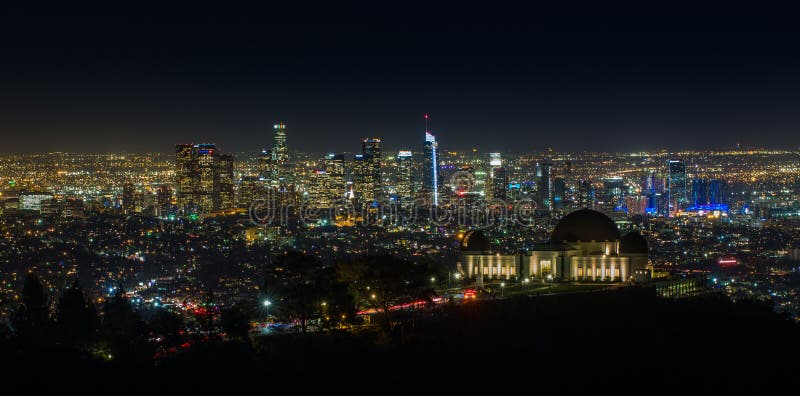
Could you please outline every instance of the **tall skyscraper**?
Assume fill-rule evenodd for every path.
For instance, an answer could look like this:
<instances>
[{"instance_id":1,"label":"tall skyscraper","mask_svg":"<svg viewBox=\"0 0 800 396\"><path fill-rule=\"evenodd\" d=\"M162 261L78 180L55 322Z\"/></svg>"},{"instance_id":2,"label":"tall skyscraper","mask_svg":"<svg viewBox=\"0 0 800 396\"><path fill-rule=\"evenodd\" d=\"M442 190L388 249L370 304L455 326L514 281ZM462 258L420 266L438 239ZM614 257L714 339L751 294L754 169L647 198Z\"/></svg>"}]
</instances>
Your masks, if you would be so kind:
<instances>
[{"instance_id":1,"label":"tall skyscraper","mask_svg":"<svg viewBox=\"0 0 800 396\"><path fill-rule=\"evenodd\" d=\"M374 189L375 191L374 175L369 158L362 154L354 155L352 171L353 193L357 205L361 207L371 204L374 200Z\"/></svg>"},{"instance_id":2,"label":"tall skyscraper","mask_svg":"<svg viewBox=\"0 0 800 396\"><path fill-rule=\"evenodd\" d=\"M438 187L439 183L438 176L438 144L435 137L428 129L427 123L429 116L425 115L426 124L425 131L425 140L423 160L423 188L426 194L429 195L430 201L434 206L439 206L439 194Z\"/></svg>"},{"instance_id":3,"label":"tall skyscraper","mask_svg":"<svg viewBox=\"0 0 800 396\"><path fill-rule=\"evenodd\" d=\"M381 140L377 138L365 138L362 143L362 153L367 164L369 174L368 179L372 186L372 200L380 200L383 196L382 170L381 161Z\"/></svg>"},{"instance_id":4,"label":"tall skyscraper","mask_svg":"<svg viewBox=\"0 0 800 396\"><path fill-rule=\"evenodd\" d=\"M286 126L283 122L279 122L273 125L274 131L273 139L274 139L273 147L271 151L273 161L278 165L282 165L288 162L289 158L287 144Z\"/></svg>"},{"instance_id":5,"label":"tall skyscraper","mask_svg":"<svg viewBox=\"0 0 800 396\"><path fill-rule=\"evenodd\" d=\"M156 216L161 216L161 217L169 215L172 211L172 196L173 190L167 185L162 185L157 188L156 194Z\"/></svg>"},{"instance_id":6,"label":"tall skyscraper","mask_svg":"<svg viewBox=\"0 0 800 396\"><path fill-rule=\"evenodd\" d=\"M225 198L225 205L232 205L233 195L232 187L233 169L233 160L231 156L225 156L224 162L224 168L221 172L220 154L215 144L204 144L188 145L184 144L176 145L176 176L177 198L179 210L191 213L201 213L220 209L223 202L220 192L223 184L226 185ZM222 172L226 180L222 184L219 179Z\"/></svg>"},{"instance_id":7,"label":"tall skyscraper","mask_svg":"<svg viewBox=\"0 0 800 396\"><path fill-rule=\"evenodd\" d=\"M554 188L553 199L553 209L559 209L564 207L566 202L566 182L564 178L555 178L553 184Z\"/></svg>"},{"instance_id":8,"label":"tall skyscraper","mask_svg":"<svg viewBox=\"0 0 800 396\"><path fill-rule=\"evenodd\" d=\"M718 179L710 179L708 183L709 187L708 189L709 203L711 205L722 205L726 204L724 196L725 190L725 181Z\"/></svg>"},{"instance_id":9,"label":"tall skyscraper","mask_svg":"<svg viewBox=\"0 0 800 396\"><path fill-rule=\"evenodd\" d=\"M229 154L224 154L219 156L219 190L218 209L229 209L235 207L234 194L234 175L233 156Z\"/></svg>"},{"instance_id":10,"label":"tall skyscraper","mask_svg":"<svg viewBox=\"0 0 800 396\"><path fill-rule=\"evenodd\" d=\"M177 202L179 210L186 210L193 203L194 197L194 183L196 171L196 159L194 153L194 146L191 144L180 144L176 146L176 181L175 186L176 188Z\"/></svg>"},{"instance_id":11,"label":"tall skyscraper","mask_svg":"<svg viewBox=\"0 0 800 396\"><path fill-rule=\"evenodd\" d=\"M688 200L687 196L686 175L686 169L684 160L676 159L668 160L667 200L667 213L668 217L672 217L678 212L686 209Z\"/></svg>"},{"instance_id":12,"label":"tall skyscraper","mask_svg":"<svg viewBox=\"0 0 800 396\"><path fill-rule=\"evenodd\" d=\"M692 179L691 186L691 205L696 207L702 205L708 205L708 185L706 180L702 179Z\"/></svg>"},{"instance_id":13,"label":"tall skyscraper","mask_svg":"<svg viewBox=\"0 0 800 396\"><path fill-rule=\"evenodd\" d=\"M345 197L346 187L346 179L345 156L342 154L328 154L325 159L325 169L327 176L327 182L326 189L332 203L337 203Z\"/></svg>"},{"instance_id":14,"label":"tall skyscraper","mask_svg":"<svg viewBox=\"0 0 800 396\"><path fill-rule=\"evenodd\" d=\"M413 202L413 159L411 151L399 151L399 152L396 158L397 162L397 168L395 174L395 185L397 198L401 207L406 208L410 206Z\"/></svg>"},{"instance_id":15,"label":"tall skyscraper","mask_svg":"<svg viewBox=\"0 0 800 396\"><path fill-rule=\"evenodd\" d=\"M550 210L553 210L553 188L552 165L553 164L546 160L537 165L538 187L539 191L538 193L540 202L539 203L540 207Z\"/></svg>"},{"instance_id":16,"label":"tall skyscraper","mask_svg":"<svg viewBox=\"0 0 800 396\"><path fill-rule=\"evenodd\" d=\"M195 193L195 202L200 212L206 212L219 209L219 154L214 144L199 144L196 146L197 168L197 179Z\"/></svg>"},{"instance_id":17,"label":"tall skyscraper","mask_svg":"<svg viewBox=\"0 0 800 396\"><path fill-rule=\"evenodd\" d=\"M493 168L492 173L492 198L495 199L504 200L508 199L508 186L509 184L508 173L505 167L501 166Z\"/></svg>"},{"instance_id":18,"label":"tall skyscraper","mask_svg":"<svg viewBox=\"0 0 800 396\"><path fill-rule=\"evenodd\" d=\"M133 213L135 210L135 188L133 184L129 182L130 183L125 183L123 187L122 206L123 211L127 214Z\"/></svg>"}]
</instances>

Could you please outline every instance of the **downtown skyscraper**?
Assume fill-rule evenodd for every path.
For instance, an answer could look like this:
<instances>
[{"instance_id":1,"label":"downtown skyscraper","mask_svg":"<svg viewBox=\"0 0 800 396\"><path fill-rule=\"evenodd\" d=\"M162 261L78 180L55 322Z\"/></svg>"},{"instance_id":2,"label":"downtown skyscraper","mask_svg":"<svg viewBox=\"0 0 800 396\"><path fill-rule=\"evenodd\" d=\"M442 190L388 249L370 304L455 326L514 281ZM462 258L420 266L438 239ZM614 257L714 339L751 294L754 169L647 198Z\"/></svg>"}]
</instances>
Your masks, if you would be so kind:
<instances>
[{"instance_id":1,"label":"downtown skyscraper","mask_svg":"<svg viewBox=\"0 0 800 396\"><path fill-rule=\"evenodd\" d=\"M686 209L688 200L687 193L686 168L684 159L672 159L667 162L668 169L667 178L667 216L672 217L678 212Z\"/></svg>"},{"instance_id":2,"label":"downtown skyscraper","mask_svg":"<svg viewBox=\"0 0 800 396\"><path fill-rule=\"evenodd\" d=\"M405 208L409 207L412 204L414 195L413 182L413 175L414 171L413 156L411 151L403 150L398 152L396 159L395 186L396 196L400 207Z\"/></svg>"},{"instance_id":3,"label":"downtown skyscraper","mask_svg":"<svg viewBox=\"0 0 800 396\"><path fill-rule=\"evenodd\" d=\"M423 170L422 174L423 190L426 199L434 206L439 206L439 194L438 187L439 183L438 176L438 144L434 135L429 132L427 123L429 116L425 115L426 124L425 129L425 139L423 157Z\"/></svg>"},{"instance_id":4,"label":"downtown skyscraper","mask_svg":"<svg viewBox=\"0 0 800 396\"><path fill-rule=\"evenodd\" d=\"M178 209L186 213L206 213L211 211L233 207L233 157L229 155L221 156L215 144L201 143L203 144L182 144L176 145L176 181L175 181Z\"/></svg>"}]
</instances>

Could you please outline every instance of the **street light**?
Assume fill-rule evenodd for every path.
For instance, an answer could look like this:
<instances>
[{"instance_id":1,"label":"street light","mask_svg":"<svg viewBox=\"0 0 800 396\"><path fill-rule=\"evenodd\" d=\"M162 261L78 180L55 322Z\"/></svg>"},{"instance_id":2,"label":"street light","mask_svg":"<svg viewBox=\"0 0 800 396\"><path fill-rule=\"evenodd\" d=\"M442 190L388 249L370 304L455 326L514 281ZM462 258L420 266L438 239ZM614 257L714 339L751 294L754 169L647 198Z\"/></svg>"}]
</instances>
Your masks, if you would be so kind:
<instances>
[{"instance_id":1,"label":"street light","mask_svg":"<svg viewBox=\"0 0 800 396\"><path fill-rule=\"evenodd\" d=\"M267 312L267 318L269 318L270 314L269 315L269 311L271 304L272 304L270 300L264 300L263 302L263 306L266 308Z\"/></svg>"},{"instance_id":2,"label":"street light","mask_svg":"<svg viewBox=\"0 0 800 396\"><path fill-rule=\"evenodd\" d=\"M501 282L500 287L501 285L501 296L504 296L504 292L505 282Z\"/></svg>"}]
</instances>

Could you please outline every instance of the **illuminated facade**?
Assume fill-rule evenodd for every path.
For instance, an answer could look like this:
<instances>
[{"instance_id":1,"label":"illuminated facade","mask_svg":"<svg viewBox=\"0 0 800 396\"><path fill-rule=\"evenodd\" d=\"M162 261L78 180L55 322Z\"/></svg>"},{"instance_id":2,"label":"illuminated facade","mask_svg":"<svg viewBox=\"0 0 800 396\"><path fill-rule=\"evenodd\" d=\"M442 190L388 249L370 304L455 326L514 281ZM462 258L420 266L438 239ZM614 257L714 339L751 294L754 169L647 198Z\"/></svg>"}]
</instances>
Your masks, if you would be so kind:
<instances>
[{"instance_id":1,"label":"illuminated facade","mask_svg":"<svg viewBox=\"0 0 800 396\"><path fill-rule=\"evenodd\" d=\"M688 200L687 193L686 168L684 160L676 159L672 160L668 160L667 201L667 213L668 217L672 217L678 212L686 209Z\"/></svg>"},{"instance_id":2,"label":"illuminated facade","mask_svg":"<svg viewBox=\"0 0 800 396\"><path fill-rule=\"evenodd\" d=\"M548 244L536 246L533 250L522 257L522 275L534 278L554 279L568 281L587 281L591 282L604 281L612 282L631 281L646 281L642 276L648 263L648 252L647 243L639 233L631 233L622 238L615 223L605 215L594 210L582 209L565 216L556 226Z\"/></svg>"},{"instance_id":3,"label":"illuminated facade","mask_svg":"<svg viewBox=\"0 0 800 396\"><path fill-rule=\"evenodd\" d=\"M423 175L422 179L423 183L423 190L429 199L432 205L437 206L439 205L438 168L438 144L434 135L429 132L426 127L423 163Z\"/></svg>"},{"instance_id":4,"label":"illuminated facade","mask_svg":"<svg viewBox=\"0 0 800 396\"><path fill-rule=\"evenodd\" d=\"M555 227L549 243L536 246L531 251L519 254L504 254L494 253L490 248L488 240L481 231L469 231L461 241L461 267L468 277L476 279L478 286L482 286L483 278L501 278L508 279L517 275L525 278L560 281L599 282L621 282L628 281L643 282L649 279L647 242L639 233L634 232L621 237L617 226L610 218L599 212L587 209L582 209L565 216Z\"/></svg>"},{"instance_id":5,"label":"illuminated facade","mask_svg":"<svg viewBox=\"0 0 800 396\"><path fill-rule=\"evenodd\" d=\"M178 208L185 213L205 213L233 206L233 156L221 156L215 145L204 143L193 145L182 144L176 146L176 178L175 182Z\"/></svg>"},{"instance_id":6,"label":"illuminated facade","mask_svg":"<svg viewBox=\"0 0 800 396\"><path fill-rule=\"evenodd\" d=\"M395 187L397 199L401 207L406 208L412 205L414 196L413 185L413 159L411 151L399 151L399 152L396 158Z\"/></svg>"}]
</instances>

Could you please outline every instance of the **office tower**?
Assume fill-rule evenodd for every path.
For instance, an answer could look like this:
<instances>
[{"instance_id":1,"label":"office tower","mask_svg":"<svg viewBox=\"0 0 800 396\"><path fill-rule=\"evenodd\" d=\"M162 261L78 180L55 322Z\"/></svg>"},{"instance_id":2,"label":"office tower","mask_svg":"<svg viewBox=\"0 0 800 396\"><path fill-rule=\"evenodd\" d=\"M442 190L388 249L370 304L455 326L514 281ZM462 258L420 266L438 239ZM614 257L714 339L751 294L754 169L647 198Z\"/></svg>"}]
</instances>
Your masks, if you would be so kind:
<instances>
[{"instance_id":1,"label":"office tower","mask_svg":"<svg viewBox=\"0 0 800 396\"><path fill-rule=\"evenodd\" d=\"M718 179L710 179L708 183L708 189L709 205L724 205L726 204L724 196L725 188L725 181Z\"/></svg>"},{"instance_id":2,"label":"office tower","mask_svg":"<svg viewBox=\"0 0 800 396\"><path fill-rule=\"evenodd\" d=\"M491 168L502 166L502 160L501 153L489 153L489 164Z\"/></svg>"},{"instance_id":3,"label":"office tower","mask_svg":"<svg viewBox=\"0 0 800 396\"><path fill-rule=\"evenodd\" d=\"M273 139L274 137L273 147L271 151L272 159L278 167L288 162L289 158L287 145L286 142L287 138L286 131L286 126L283 122L279 122L273 125L274 131Z\"/></svg>"},{"instance_id":4,"label":"office tower","mask_svg":"<svg viewBox=\"0 0 800 396\"><path fill-rule=\"evenodd\" d=\"M233 156L229 154L224 154L219 156L219 190L218 209L229 209L235 207L234 196L234 171Z\"/></svg>"},{"instance_id":5,"label":"office tower","mask_svg":"<svg viewBox=\"0 0 800 396\"><path fill-rule=\"evenodd\" d=\"M356 201L357 205L362 207L366 205L371 204L374 200L374 175L370 160L362 154L356 154L354 156L352 172L353 190L353 195Z\"/></svg>"},{"instance_id":6,"label":"office tower","mask_svg":"<svg viewBox=\"0 0 800 396\"><path fill-rule=\"evenodd\" d=\"M545 209L552 210L553 208L552 201L553 203L553 189L552 166L553 164L546 160L537 164L537 170L539 198L539 207Z\"/></svg>"},{"instance_id":7,"label":"office tower","mask_svg":"<svg viewBox=\"0 0 800 396\"><path fill-rule=\"evenodd\" d=\"M501 166L496 166L492 168L491 183L491 194L493 199L500 200L508 200L508 185L509 187L508 173L505 167Z\"/></svg>"},{"instance_id":8,"label":"office tower","mask_svg":"<svg viewBox=\"0 0 800 396\"><path fill-rule=\"evenodd\" d=\"M686 209L687 204L686 177L686 172L685 161L678 159L668 160L667 195L667 216L672 217L678 212Z\"/></svg>"},{"instance_id":9,"label":"office tower","mask_svg":"<svg viewBox=\"0 0 800 396\"><path fill-rule=\"evenodd\" d=\"M555 178L553 184L554 188L553 201L553 205L554 209L559 209L565 207L566 195L566 184L565 179L561 178Z\"/></svg>"},{"instance_id":10,"label":"office tower","mask_svg":"<svg viewBox=\"0 0 800 396\"><path fill-rule=\"evenodd\" d=\"M131 183L125 183L123 187L122 202L122 208L124 213L129 214L135 212L135 186Z\"/></svg>"},{"instance_id":11,"label":"office tower","mask_svg":"<svg viewBox=\"0 0 800 396\"><path fill-rule=\"evenodd\" d=\"M624 200L628 191L623 179L620 177L610 177L603 180L603 190L602 199L604 204L611 210L620 210L625 204Z\"/></svg>"},{"instance_id":12,"label":"office tower","mask_svg":"<svg viewBox=\"0 0 800 396\"><path fill-rule=\"evenodd\" d=\"M157 188L156 193L156 215L161 217L166 216L172 212L172 196L173 192L171 188L167 185L162 185Z\"/></svg>"},{"instance_id":13,"label":"office tower","mask_svg":"<svg viewBox=\"0 0 800 396\"><path fill-rule=\"evenodd\" d=\"M328 187L330 184L330 176L325 169L314 169L308 178L305 199L308 206L314 208L328 208L332 207L334 203L333 198Z\"/></svg>"},{"instance_id":14,"label":"office tower","mask_svg":"<svg viewBox=\"0 0 800 396\"><path fill-rule=\"evenodd\" d=\"M237 207L242 208L249 208L255 200L267 198L267 188L259 177L253 176L242 176L240 180L236 198Z\"/></svg>"},{"instance_id":15,"label":"office tower","mask_svg":"<svg viewBox=\"0 0 800 396\"><path fill-rule=\"evenodd\" d=\"M592 209L595 207L596 199L596 193L594 188L590 180L583 180L579 182L579 203L582 208L587 208Z\"/></svg>"},{"instance_id":16,"label":"office tower","mask_svg":"<svg viewBox=\"0 0 800 396\"><path fill-rule=\"evenodd\" d=\"M178 209L187 213L202 213L220 209L222 202L220 176L221 172L220 155L214 144L203 143L194 145L176 145L176 179ZM233 176L232 157L226 156L224 163L225 169L223 173L226 179ZM225 180L230 187L226 187L225 198L226 204L230 204L232 197L232 181Z\"/></svg>"},{"instance_id":17,"label":"office tower","mask_svg":"<svg viewBox=\"0 0 800 396\"><path fill-rule=\"evenodd\" d=\"M194 181L196 169L196 159L194 153L194 146L190 144L180 144L176 146L176 181L175 185L176 189L177 202L179 210L186 210L193 203L194 195Z\"/></svg>"},{"instance_id":18,"label":"office tower","mask_svg":"<svg viewBox=\"0 0 800 396\"><path fill-rule=\"evenodd\" d=\"M346 175L345 156L342 154L328 154L325 159L325 171L327 175L327 182L326 189L332 203L338 203L345 197L346 187Z\"/></svg>"},{"instance_id":19,"label":"office tower","mask_svg":"<svg viewBox=\"0 0 800 396\"><path fill-rule=\"evenodd\" d=\"M692 179L691 186L691 197L690 204L695 207L708 204L708 185L706 180L702 179Z\"/></svg>"},{"instance_id":20,"label":"office tower","mask_svg":"<svg viewBox=\"0 0 800 396\"><path fill-rule=\"evenodd\" d=\"M208 212L219 208L219 154L214 144L196 144L197 168L197 179L195 193L195 201L199 212Z\"/></svg>"},{"instance_id":21,"label":"office tower","mask_svg":"<svg viewBox=\"0 0 800 396\"><path fill-rule=\"evenodd\" d=\"M371 194L373 201L381 199L383 196L382 169L381 162L381 150L380 146L381 140L377 138L365 138L362 143L362 154L367 165L367 171L369 174L368 181L371 185L373 190Z\"/></svg>"},{"instance_id":22,"label":"office tower","mask_svg":"<svg viewBox=\"0 0 800 396\"><path fill-rule=\"evenodd\" d=\"M414 167L412 153L411 151L399 151L396 159L395 186L398 203L401 207L406 208L410 206L413 202L413 196L414 192L413 187L413 173Z\"/></svg>"},{"instance_id":23,"label":"office tower","mask_svg":"<svg viewBox=\"0 0 800 396\"><path fill-rule=\"evenodd\" d=\"M423 188L432 205L439 206L438 175L438 144L434 135L428 130L427 123L429 116L425 115L426 124L425 131L425 141L423 159Z\"/></svg>"},{"instance_id":24,"label":"office tower","mask_svg":"<svg viewBox=\"0 0 800 396\"><path fill-rule=\"evenodd\" d=\"M258 173L260 178L265 181L270 183L274 175L274 168L272 158L272 153L271 149L264 149L258 156Z\"/></svg>"}]
</instances>

